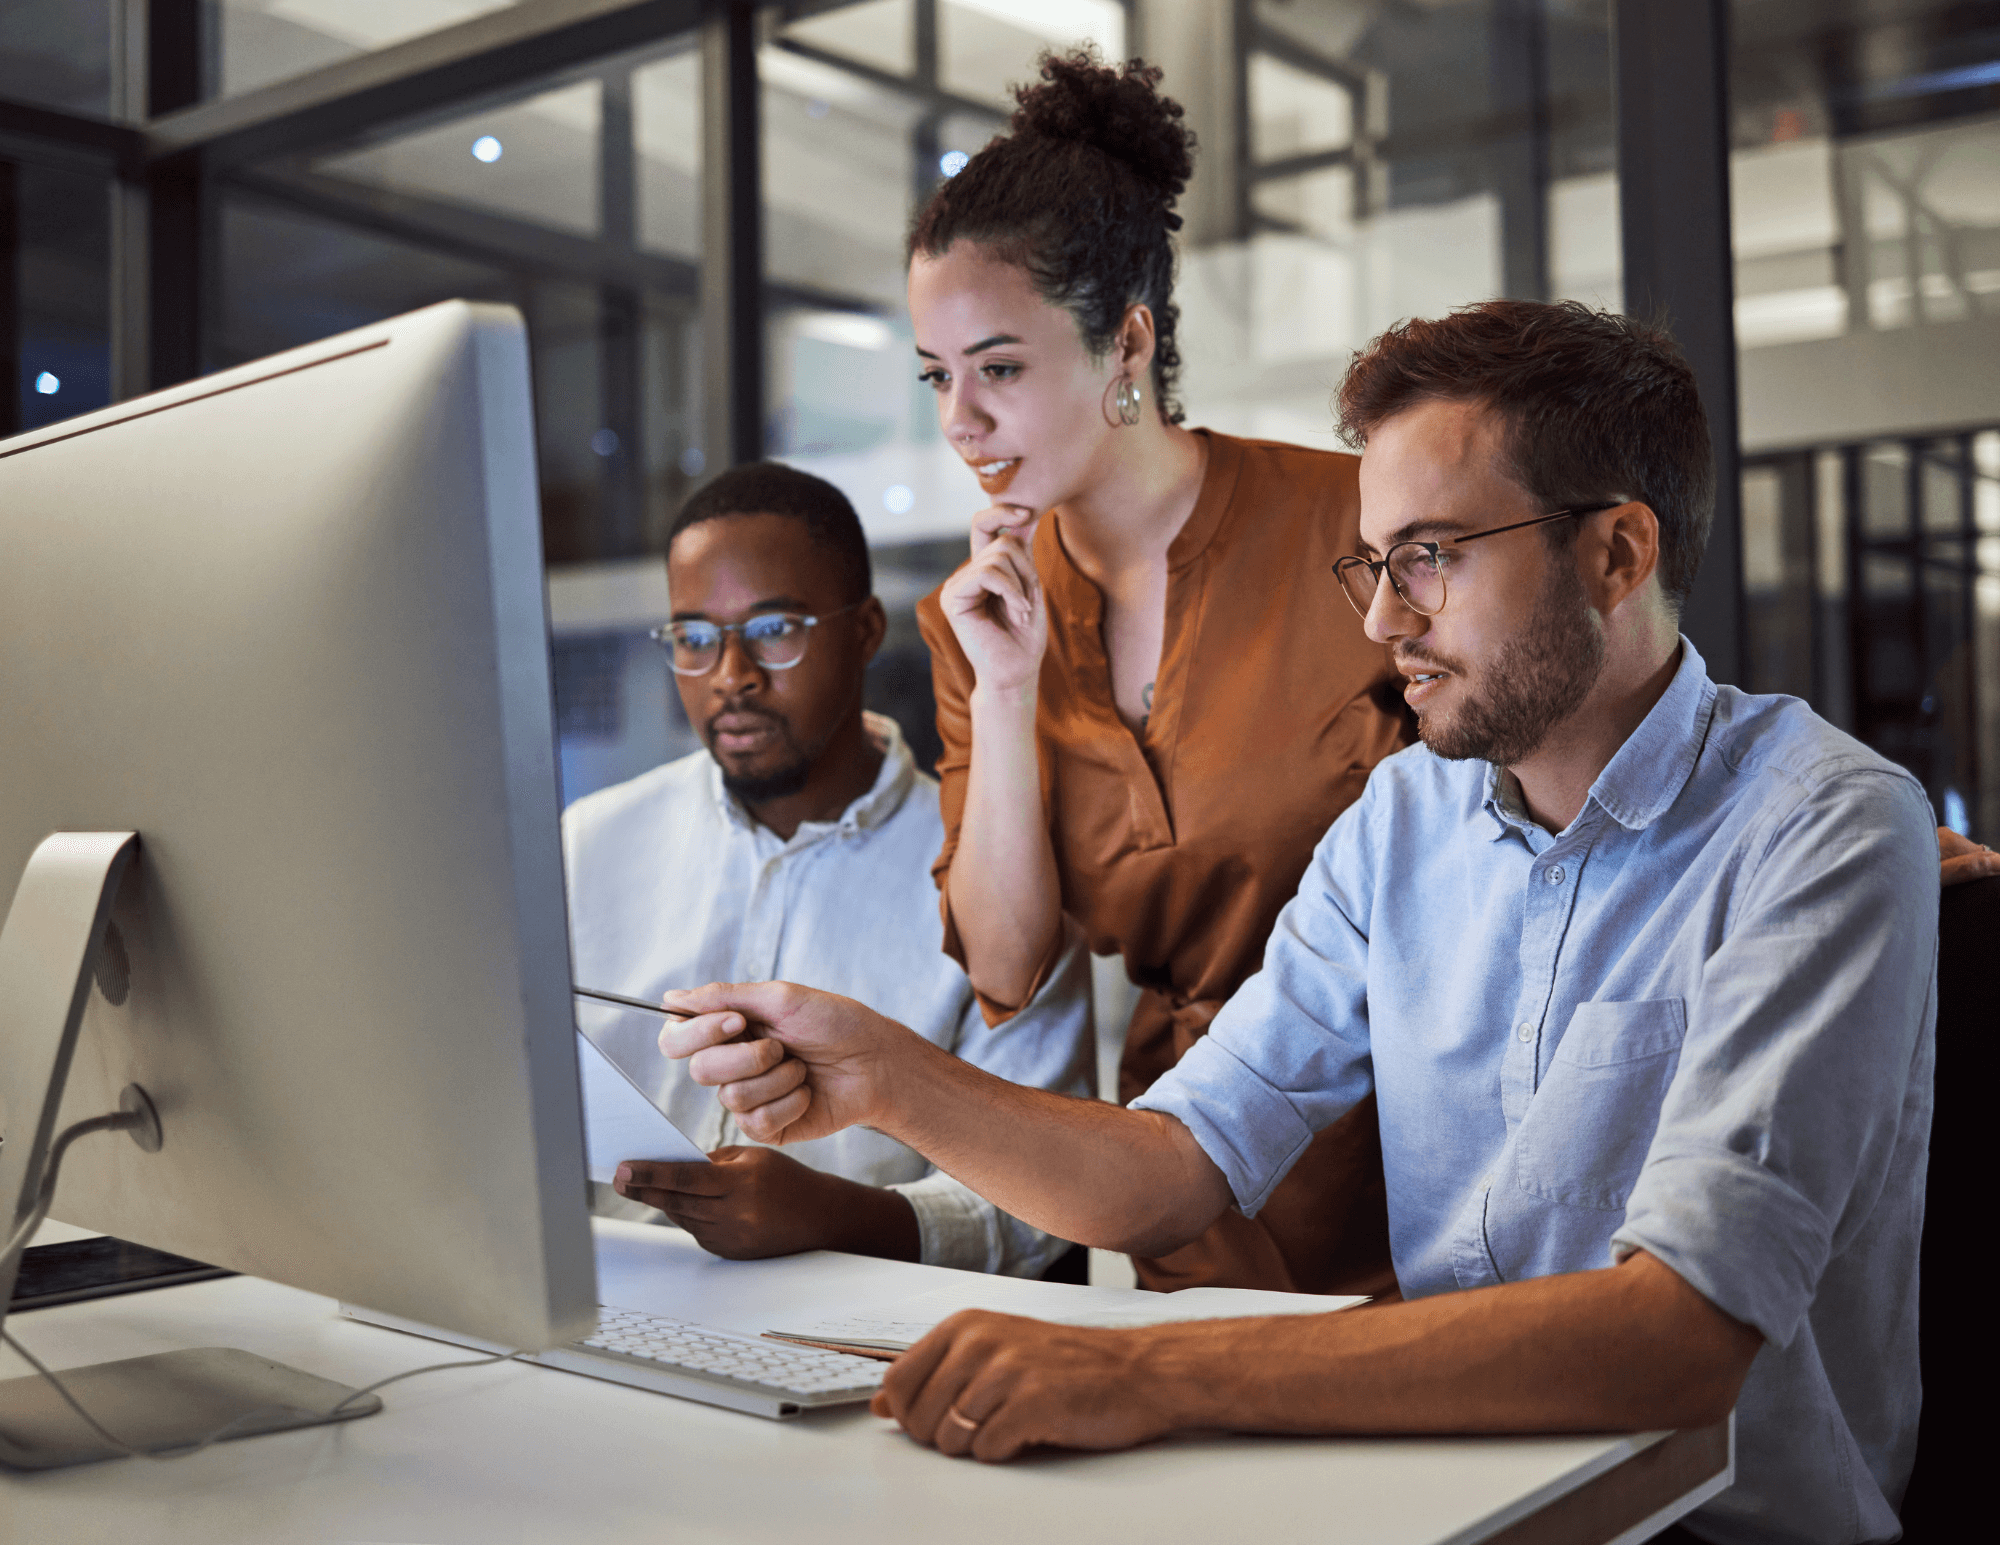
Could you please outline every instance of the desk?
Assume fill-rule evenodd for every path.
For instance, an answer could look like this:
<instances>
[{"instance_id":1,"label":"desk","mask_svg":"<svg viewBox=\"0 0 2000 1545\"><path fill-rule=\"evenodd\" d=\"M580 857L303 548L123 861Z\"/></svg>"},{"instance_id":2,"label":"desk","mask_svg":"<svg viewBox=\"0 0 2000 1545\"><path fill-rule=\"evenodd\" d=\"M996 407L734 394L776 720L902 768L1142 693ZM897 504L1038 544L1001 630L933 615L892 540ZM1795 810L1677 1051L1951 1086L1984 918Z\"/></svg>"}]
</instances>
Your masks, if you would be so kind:
<instances>
[{"instance_id":1,"label":"desk","mask_svg":"<svg viewBox=\"0 0 2000 1545\"><path fill-rule=\"evenodd\" d=\"M429 1374L383 1391L384 1413L354 1422L228 1443L169 1465L126 1461L0 1479L0 1541L5 1545L395 1542L404 1545L623 1545L627 1542L811 1542L815 1545L891 1545L905 1541L1048 1545L1069 1541L1368 1542L1373 1545L1637 1541L1723 1487L1729 1474L1726 1430L1628 1438L1368 1440L1196 1437L1116 1455L1047 1455L997 1468L941 1459L859 1408L777 1423L522 1364ZM326 1298L238 1277L22 1314L8 1328L54 1368L211 1343L238 1346L357 1386L461 1351L340 1318ZM749 1264L713 1259L677 1230L598 1220L602 1299L743 1331L761 1331L801 1306L923 1291L956 1273L827 1253ZM0 1376L28 1370L8 1351Z\"/></svg>"}]
</instances>

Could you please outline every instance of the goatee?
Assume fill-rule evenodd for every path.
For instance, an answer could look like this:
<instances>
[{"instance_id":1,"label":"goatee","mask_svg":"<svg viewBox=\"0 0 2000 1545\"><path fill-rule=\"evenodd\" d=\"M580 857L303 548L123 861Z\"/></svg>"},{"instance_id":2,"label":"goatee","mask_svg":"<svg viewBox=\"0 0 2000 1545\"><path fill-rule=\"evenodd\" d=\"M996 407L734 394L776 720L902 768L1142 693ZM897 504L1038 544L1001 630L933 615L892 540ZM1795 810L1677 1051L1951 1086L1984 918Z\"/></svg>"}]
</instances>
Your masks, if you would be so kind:
<instances>
[{"instance_id":1,"label":"goatee","mask_svg":"<svg viewBox=\"0 0 2000 1545\"><path fill-rule=\"evenodd\" d=\"M805 787L812 771L812 763L801 759L789 765L761 775L738 777L723 769L723 786L727 792L748 807L755 808L769 801L797 794Z\"/></svg>"}]
</instances>

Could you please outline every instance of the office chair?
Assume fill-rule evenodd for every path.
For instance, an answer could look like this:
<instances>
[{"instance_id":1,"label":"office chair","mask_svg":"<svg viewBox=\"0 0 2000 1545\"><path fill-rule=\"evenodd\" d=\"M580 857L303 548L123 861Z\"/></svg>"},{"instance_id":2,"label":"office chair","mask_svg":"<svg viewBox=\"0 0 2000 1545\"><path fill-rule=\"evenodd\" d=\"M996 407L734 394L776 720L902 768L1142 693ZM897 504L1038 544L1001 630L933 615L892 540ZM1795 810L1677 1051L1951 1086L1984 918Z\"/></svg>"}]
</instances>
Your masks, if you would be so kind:
<instances>
[{"instance_id":1,"label":"office chair","mask_svg":"<svg viewBox=\"0 0 2000 1545\"><path fill-rule=\"evenodd\" d=\"M1920 1364L1923 1399L1914 1472L1900 1513L1911 1545L1953 1538L1986 1509L1974 1495L1983 1467L1989 1391L1976 1386L1986 1379L1985 1363L1971 1352L1987 1335L1987 1272L1973 1260L1987 1201L1982 1184L1984 1114L1980 1107L1992 1085L1985 1071L1992 1029L2000 1020L1989 951L2000 950L2000 876L1944 888L1939 919L1937 1049L1934 1114L1926 1188L1925 1225L1920 1251Z\"/></svg>"}]
</instances>

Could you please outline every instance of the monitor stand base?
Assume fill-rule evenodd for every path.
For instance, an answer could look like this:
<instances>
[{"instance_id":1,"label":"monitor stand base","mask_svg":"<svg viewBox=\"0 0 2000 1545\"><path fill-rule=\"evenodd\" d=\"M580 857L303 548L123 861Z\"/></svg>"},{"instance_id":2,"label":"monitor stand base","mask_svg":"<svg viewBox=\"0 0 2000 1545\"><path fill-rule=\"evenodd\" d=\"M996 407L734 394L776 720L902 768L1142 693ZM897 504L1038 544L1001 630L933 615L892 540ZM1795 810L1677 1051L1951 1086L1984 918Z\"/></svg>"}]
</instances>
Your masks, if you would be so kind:
<instances>
[{"instance_id":1,"label":"monitor stand base","mask_svg":"<svg viewBox=\"0 0 2000 1545\"><path fill-rule=\"evenodd\" d=\"M236 1349L213 1347L162 1353L57 1372L66 1387L90 1416L128 1447L163 1455L195 1445L221 1427L231 1439L364 1417L382 1409L379 1396L367 1395L329 1415L355 1392L348 1387ZM17 1470L44 1470L120 1457L126 1452L90 1429L40 1375L0 1381L0 1466Z\"/></svg>"},{"instance_id":2,"label":"monitor stand base","mask_svg":"<svg viewBox=\"0 0 2000 1545\"><path fill-rule=\"evenodd\" d=\"M38 1208L85 1007L93 989L105 990L98 966L118 885L140 844L136 833L115 831L54 833L31 854L0 930L0 1118L0 1247ZM0 1468L46 1469L119 1456L131 1448L158 1453L191 1446L221 1427L238 1437L372 1414L382 1403L371 1394L343 1407L349 1388L234 1349L208 1348L157 1354L58 1373L78 1404L122 1444L107 1442L39 1374L0 1382ZM149 1153L161 1149L165 1136L159 1116L143 1089L129 1086L118 1115L99 1129L122 1128ZM19 1256L0 1255L0 1327L6 1323ZM125 986L113 972L111 989L121 1002Z\"/></svg>"}]
</instances>

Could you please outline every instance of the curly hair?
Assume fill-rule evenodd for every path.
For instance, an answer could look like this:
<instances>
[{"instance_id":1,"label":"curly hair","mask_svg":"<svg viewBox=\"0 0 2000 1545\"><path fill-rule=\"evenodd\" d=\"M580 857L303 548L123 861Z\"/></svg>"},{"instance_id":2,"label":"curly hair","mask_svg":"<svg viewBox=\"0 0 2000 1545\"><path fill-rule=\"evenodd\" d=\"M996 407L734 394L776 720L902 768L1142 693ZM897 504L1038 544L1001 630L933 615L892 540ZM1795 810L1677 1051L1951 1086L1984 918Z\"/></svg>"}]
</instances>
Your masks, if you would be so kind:
<instances>
[{"instance_id":1,"label":"curly hair","mask_svg":"<svg viewBox=\"0 0 2000 1545\"><path fill-rule=\"evenodd\" d=\"M1008 132L987 145L955 176L941 184L914 217L906 255L938 256L963 239L1025 269L1042 298L1070 312L1092 357L1101 359L1112 347L1128 306L1142 302L1152 311L1157 341L1151 372L1161 414L1173 424L1184 416L1174 396L1181 362L1176 341L1178 310L1172 299L1175 265L1172 235L1183 223L1173 209L1192 172L1195 135L1182 123L1182 106L1157 92L1161 71L1136 58L1116 67L1102 63L1092 48L1046 52L1038 59L1040 83L1018 87Z\"/></svg>"},{"instance_id":2,"label":"curly hair","mask_svg":"<svg viewBox=\"0 0 2000 1545\"><path fill-rule=\"evenodd\" d=\"M1506 452L1513 480L1555 509L1620 495L1642 501L1654 511L1660 530L1659 575L1665 597L1678 610L1691 590L1706 545L1714 509L1715 483L1708 424L1690 366L1665 328L1570 301L1551 303L1500 299L1462 307L1443 319L1409 319L1386 330L1356 356L1336 395L1339 428L1358 447L1386 420L1425 401L1482 402L1498 412L1506 427ZM1543 528L1558 546L1573 537L1573 524Z\"/></svg>"}]
</instances>

